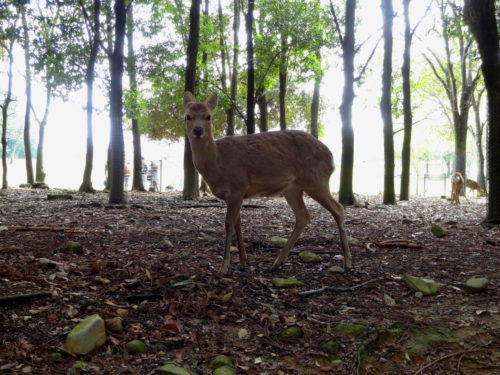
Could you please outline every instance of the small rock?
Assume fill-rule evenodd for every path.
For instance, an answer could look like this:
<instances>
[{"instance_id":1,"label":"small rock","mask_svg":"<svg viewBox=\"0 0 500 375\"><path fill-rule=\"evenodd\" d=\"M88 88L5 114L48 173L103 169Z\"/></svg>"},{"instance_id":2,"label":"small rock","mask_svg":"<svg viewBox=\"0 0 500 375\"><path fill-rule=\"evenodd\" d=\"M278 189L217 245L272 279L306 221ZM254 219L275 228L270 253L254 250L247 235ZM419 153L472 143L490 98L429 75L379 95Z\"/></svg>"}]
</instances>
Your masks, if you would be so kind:
<instances>
[{"instance_id":1,"label":"small rock","mask_svg":"<svg viewBox=\"0 0 500 375\"><path fill-rule=\"evenodd\" d=\"M237 252L239 251L238 247L234 246L230 246L230 252Z\"/></svg>"},{"instance_id":2,"label":"small rock","mask_svg":"<svg viewBox=\"0 0 500 375\"><path fill-rule=\"evenodd\" d=\"M161 241L158 244L158 246L161 248L174 247L173 243L169 240L167 239L165 239Z\"/></svg>"},{"instance_id":3,"label":"small rock","mask_svg":"<svg viewBox=\"0 0 500 375\"><path fill-rule=\"evenodd\" d=\"M8 227L4 226L0 226L0 232L5 231L9 230L8 229Z\"/></svg>"},{"instance_id":4,"label":"small rock","mask_svg":"<svg viewBox=\"0 0 500 375\"><path fill-rule=\"evenodd\" d=\"M66 251L72 252L77 254L81 254L84 252L84 248L83 247L79 242L72 241L68 241L63 245L62 249Z\"/></svg>"},{"instance_id":5,"label":"small rock","mask_svg":"<svg viewBox=\"0 0 500 375\"><path fill-rule=\"evenodd\" d=\"M409 275L404 275L403 279L408 286L413 290L417 292L421 292L425 295L432 295L437 293L439 286L434 280L416 277Z\"/></svg>"},{"instance_id":6,"label":"small rock","mask_svg":"<svg viewBox=\"0 0 500 375\"><path fill-rule=\"evenodd\" d=\"M296 279L296 277L290 277L286 279L282 278L274 278L273 277L272 282L275 287L282 288L290 287L295 286L302 286L303 284L302 282Z\"/></svg>"},{"instance_id":7,"label":"small rock","mask_svg":"<svg viewBox=\"0 0 500 375\"><path fill-rule=\"evenodd\" d=\"M449 232L445 229L438 225L433 225L431 228L432 235L433 233L437 238L441 238L447 235Z\"/></svg>"},{"instance_id":8,"label":"small rock","mask_svg":"<svg viewBox=\"0 0 500 375\"><path fill-rule=\"evenodd\" d=\"M225 366L218 367L213 373L213 375L235 375L237 374L235 369L234 368L230 366L224 365Z\"/></svg>"},{"instance_id":9,"label":"small rock","mask_svg":"<svg viewBox=\"0 0 500 375\"><path fill-rule=\"evenodd\" d=\"M143 354L147 352L147 347L145 343L140 340L132 340L126 344L126 348L129 353L132 354Z\"/></svg>"},{"instance_id":10,"label":"small rock","mask_svg":"<svg viewBox=\"0 0 500 375\"><path fill-rule=\"evenodd\" d=\"M280 332L279 336L283 338L300 338L303 336L303 332L301 328L294 326L295 327L290 327Z\"/></svg>"},{"instance_id":11,"label":"small rock","mask_svg":"<svg viewBox=\"0 0 500 375\"><path fill-rule=\"evenodd\" d=\"M345 271L343 267L337 266L333 266L328 269L329 272L340 273L344 273Z\"/></svg>"},{"instance_id":12,"label":"small rock","mask_svg":"<svg viewBox=\"0 0 500 375\"><path fill-rule=\"evenodd\" d=\"M87 317L83 320L71 330L67 337L65 346L68 351L75 354L86 354L105 343L106 339L105 325L103 319L98 314L94 314Z\"/></svg>"},{"instance_id":13,"label":"small rock","mask_svg":"<svg viewBox=\"0 0 500 375\"><path fill-rule=\"evenodd\" d=\"M357 246L361 243L360 242L357 238L349 236L347 236L347 238L349 245L356 246Z\"/></svg>"},{"instance_id":14,"label":"small rock","mask_svg":"<svg viewBox=\"0 0 500 375\"><path fill-rule=\"evenodd\" d=\"M337 326L333 328L334 331L352 335L356 336L362 333L366 330L366 326L359 324L355 324L342 322L337 325Z\"/></svg>"},{"instance_id":15,"label":"small rock","mask_svg":"<svg viewBox=\"0 0 500 375\"><path fill-rule=\"evenodd\" d=\"M240 339L244 339L248 337L249 335L249 333L247 329L243 328L241 328L238 332L238 338Z\"/></svg>"},{"instance_id":16,"label":"small rock","mask_svg":"<svg viewBox=\"0 0 500 375\"><path fill-rule=\"evenodd\" d=\"M321 262L322 259L321 256L315 253L311 252L304 251L299 253L299 256L303 262L308 263L314 263Z\"/></svg>"},{"instance_id":17,"label":"small rock","mask_svg":"<svg viewBox=\"0 0 500 375\"><path fill-rule=\"evenodd\" d=\"M336 354L340 347L340 346L336 341L332 340L330 340L320 345L320 350L330 355Z\"/></svg>"},{"instance_id":18,"label":"small rock","mask_svg":"<svg viewBox=\"0 0 500 375\"><path fill-rule=\"evenodd\" d=\"M128 311L129 310L120 308L116 310L116 312L119 316L123 316L122 317L127 315L128 313Z\"/></svg>"},{"instance_id":19,"label":"small rock","mask_svg":"<svg viewBox=\"0 0 500 375\"><path fill-rule=\"evenodd\" d=\"M119 317L113 317L115 318L106 319L105 322L106 328L110 331L114 333L122 333L123 331L123 320Z\"/></svg>"},{"instance_id":20,"label":"small rock","mask_svg":"<svg viewBox=\"0 0 500 375\"><path fill-rule=\"evenodd\" d=\"M191 371L181 367L173 363L168 362L163 365L157 368L156 371L166 374L171 375L195 375L195 373Z\"/></svg>"},{"instance_id":21,"label":"small rock","mask_svg":"<svg viewBox=\"0 0 500 375\"><path fill-rule=\"evenodd\" d=\"M419 291L420 292L416 292L415 295L416 298L422 298L424 294L423 293Z\"/></svg>"},{"instance_id":22,"label":"small rock","mask_svg":"<svg viewBox=\"0 0 500 375\"><path fill-rule=\"evenodd\" d=\"M386 305L390 306L394 306L396 303L396 302L390 295L386 294L384 294L383 298Z\"/></svg>"},{"instance_id":23,"label":"small rock","mask_svg":"<svg viewBox=\"0 0 500 375\"><path fill-rule=\"evenodd\" d=\"M210 367L215 369L224 366L228 366L232 367L234 366L232 361L231 358L225 355L217 355L210 363Z\"/></svg>"},{"instance_id":24,"label":"small rock","mask_svg":"<svg viewBox=\"0 0 500 375\"><path fill-rule=\"evenodd\" d=\"M486 278L471 278L466 281L465 285L468 290L472 292L476 292L485 290L489 284L489 280Z\"/></svg>"},{"instance_id":25,"label":"small rock","mask_svg":"<svg viewBox=\"0 0 500 375\"><path fill-rule=\"evenodd\" d=\"M288 239L276 236L272 236L274 237L271 237L269 242L272 247L279 248L283 248L285 245Z\"/></svg>"},{"instance_id":26,"label":"small rock","mask_svg":"<svg viewBox=\"0 0 500 375\"><path fill-rule=\"evenodd\" d=\"M57 266L62 265L62 263L48 259L49 258L38 258L38 263L42 265L46 265Z\"/></svg>"}]
</instances>

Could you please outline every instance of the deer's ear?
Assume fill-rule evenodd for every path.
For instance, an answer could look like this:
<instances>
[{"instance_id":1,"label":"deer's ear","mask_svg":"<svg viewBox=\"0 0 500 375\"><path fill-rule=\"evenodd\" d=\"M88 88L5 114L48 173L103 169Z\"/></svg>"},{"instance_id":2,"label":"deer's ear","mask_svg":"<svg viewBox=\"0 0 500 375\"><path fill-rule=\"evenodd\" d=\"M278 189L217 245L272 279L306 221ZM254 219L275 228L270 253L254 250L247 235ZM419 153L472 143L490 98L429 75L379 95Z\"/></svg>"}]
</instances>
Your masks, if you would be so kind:
<instances>
[{"instance_id":1,"label":"deer's ear","mask_svg":"<svg viewBox=\"0 0 500 375\"><path fill-rule=\"evenodd\" d=\"M191 92L187 91L186 91L183 98L184 108L187 109L187 108L191 103L195 103L196 101L195 97L194 96Z\"/></svg>"},{"instance_id":2,"label":"deer's ear","mask_svg":"<svg viewBox=\"0 0 500 375\"><path fill-rule=\"evenodd\" d=\"M207 105L210 109L210 110L214 110L216 108L218 99L216 93L212 93L207 97L206 101L205 101Z\"/></svg>"}]
</instances>

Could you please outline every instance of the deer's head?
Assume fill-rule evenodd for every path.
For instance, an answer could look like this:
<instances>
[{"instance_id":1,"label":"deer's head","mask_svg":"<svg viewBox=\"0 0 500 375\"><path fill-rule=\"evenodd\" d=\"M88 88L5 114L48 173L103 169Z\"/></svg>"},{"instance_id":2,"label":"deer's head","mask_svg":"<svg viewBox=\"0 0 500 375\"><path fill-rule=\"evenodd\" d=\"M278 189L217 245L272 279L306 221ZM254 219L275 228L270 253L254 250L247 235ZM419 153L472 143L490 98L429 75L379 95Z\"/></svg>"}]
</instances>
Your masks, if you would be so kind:
<instances>
[{"instance_id":1,"label":"deer's head","mask_svg":"<svg viewBox=\"0 0 500 375\"><path fill-rule=\"evenodd\" d=\"M183 99L185 111L186 131L188 138L192 141L196 139L204 140L207 139L212 139L212 111L217 107L217 96L214 92L208 96L205 102L197 102L192 92L186 91Z\"/></svg>"}]
</instances>

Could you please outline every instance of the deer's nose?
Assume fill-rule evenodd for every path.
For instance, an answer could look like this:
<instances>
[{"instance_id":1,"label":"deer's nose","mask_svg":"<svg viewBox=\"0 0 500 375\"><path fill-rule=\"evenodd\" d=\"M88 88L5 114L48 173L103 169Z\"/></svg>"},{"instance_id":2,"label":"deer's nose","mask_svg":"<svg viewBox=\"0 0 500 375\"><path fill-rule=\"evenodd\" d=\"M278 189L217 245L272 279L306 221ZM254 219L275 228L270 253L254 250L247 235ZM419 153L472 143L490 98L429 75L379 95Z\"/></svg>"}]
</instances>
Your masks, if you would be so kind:
<instances>
[{"instance_id":1,"label":"deer's nose","mask_svg":"<svg viewBox=\"0 0 500 375\"><path fill-rule=\"evenodd\" d=\"M198 137L202 135L203 131L203 128L198 126L196 127L194 127L193 130L194 135Z\"/></svg>"}]
</instances>

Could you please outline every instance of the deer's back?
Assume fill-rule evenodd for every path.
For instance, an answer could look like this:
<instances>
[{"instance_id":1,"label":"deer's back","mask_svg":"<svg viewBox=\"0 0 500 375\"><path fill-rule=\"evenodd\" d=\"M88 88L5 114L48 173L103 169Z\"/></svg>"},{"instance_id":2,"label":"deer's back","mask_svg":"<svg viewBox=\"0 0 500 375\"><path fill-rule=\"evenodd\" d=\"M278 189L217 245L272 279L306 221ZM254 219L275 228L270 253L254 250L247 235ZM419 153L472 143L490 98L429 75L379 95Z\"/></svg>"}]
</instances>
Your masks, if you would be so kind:
<instances>
[{"instance_id":1,"label":"deer's back","mask_svg":"<svg viewBox=\"0 0 500 375\"><path fill-rule=\"evenodd\" d=\"M248 196L259 195L273 195L281 192L291 183L296 183L300 185L315 183L327 183L334 169L332 154L326 146L315 138L305 132L294 130L284 130L248 135L222 138L216 141L219 158L218 162L219 168L234 170L233 177L236 183L250 185Z\"/></svg>"}]
</instances>

